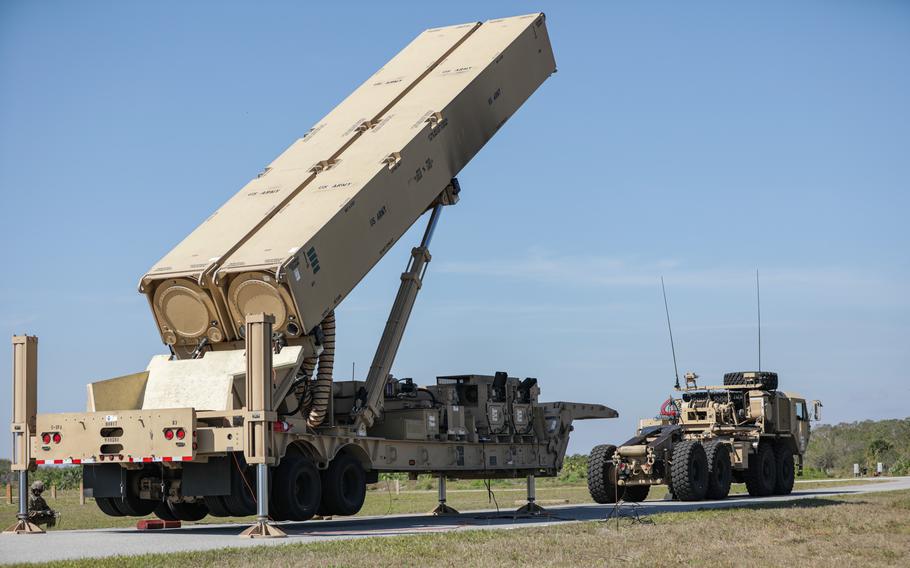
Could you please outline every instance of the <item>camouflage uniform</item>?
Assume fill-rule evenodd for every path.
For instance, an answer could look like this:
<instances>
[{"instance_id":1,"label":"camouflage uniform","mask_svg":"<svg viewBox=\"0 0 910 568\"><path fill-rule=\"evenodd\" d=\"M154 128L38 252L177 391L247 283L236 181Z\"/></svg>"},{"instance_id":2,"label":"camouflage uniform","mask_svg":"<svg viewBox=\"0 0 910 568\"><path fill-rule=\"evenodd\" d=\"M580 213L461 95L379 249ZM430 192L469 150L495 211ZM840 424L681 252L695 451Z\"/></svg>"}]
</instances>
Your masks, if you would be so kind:
<instances>
[{"instance_id":1,"label":"camouflage uniform","mask_svg":"<svg viewBox=\"0 0 910 568\"><path fill-rule=\"evenodd\" d=\"M55 526L56 522L56 512L51 509L41 495L44 490L44 484L40 481L36 481L31 487L28 505L28 520L37 525L47 524L48 528Z\"/></svg>"}]
</instances>

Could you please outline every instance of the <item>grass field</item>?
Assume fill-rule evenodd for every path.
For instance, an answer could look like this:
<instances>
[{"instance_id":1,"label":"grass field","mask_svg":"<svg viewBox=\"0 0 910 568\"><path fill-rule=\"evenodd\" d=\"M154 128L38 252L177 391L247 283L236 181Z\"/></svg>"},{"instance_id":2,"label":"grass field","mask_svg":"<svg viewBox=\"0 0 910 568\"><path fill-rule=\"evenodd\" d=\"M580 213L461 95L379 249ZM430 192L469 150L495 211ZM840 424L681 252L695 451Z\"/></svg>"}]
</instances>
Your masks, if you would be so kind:
<instances>
[{"instance_id":1,"label":"grass field","mask_svg":"<svg viewBox=\"0 0 910 568\"><path fill-rule=\"evenodd\" d=\"M514 510L524 502L525 491L523 483L502 481L493 486L495 501L490 499L485 489L475 489L476 483L469 481L449 482L448 505L464 511L499 507L504 510ZM78 502L78 491L60 491L57 500L50 499L49 490L44 494L50 506L62 514L59 523L53 530L63 530L135 526L137 517L108 517L101 512L90 498L83 507ZM432 490L404 490L398 495L391 489L392 485L382 482L372 486L359 516L371 516L391 514L426 513L437 504L437 493ZM577 484L557 486L548 480L538 486L537 497L539 504L590 503L591 499L586 486ZM0 508L0 525L6 526L14 522L18 505L4 504ZM832 481L807 484L797 483L796 490L801 486L812 489L858 483L853 481ZM201 523L217 523L242 521L242 518L228 518L206 517ZM653 487L649 499L662 499L666 493L665 487ZM735 493L745 493L745 487L740 484L735 484L731 491Z\"/></svg>"},{"instance_id":2,"label":"grass field","mask_svg":"<svg viewBox=\"0 0 910 568\"><path fill-rule=\"evenodd\" d=\"M126 567L184 565L188 566L273 567L305 565L336 566L597 566L619 564L637 566L709 565L714 566L901 566L910 555L910 490L862 495L803 500L793 503L734 509L661 514L650 517L650 524L587 522L548 527L493 531L473 530L389 538L371 538L320 543L129 557L118 557L111 562ZM47 564L56 567L86 567L98 565L98 559Z\"/></svg>"}]
</instances>

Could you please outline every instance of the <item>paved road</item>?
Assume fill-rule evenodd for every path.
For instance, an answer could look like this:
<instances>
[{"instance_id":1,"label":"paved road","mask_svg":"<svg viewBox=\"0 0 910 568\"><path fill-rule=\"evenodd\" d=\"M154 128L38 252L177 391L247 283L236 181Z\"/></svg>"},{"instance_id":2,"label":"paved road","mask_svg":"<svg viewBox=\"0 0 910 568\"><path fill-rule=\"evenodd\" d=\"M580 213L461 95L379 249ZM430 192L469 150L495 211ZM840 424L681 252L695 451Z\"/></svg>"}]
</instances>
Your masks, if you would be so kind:
<instances>
[{"instance_id":1,"label":"paved road","mask_svg":"<svg viewBox=\"0 0 910 568\"><path fill-rule=\"evenodd\" d=\"M109 529L53 531L43 535L1 535L0 540L0 562L5 563L83 558L214 549L228 547L268 546L367 537L409 535L456 530L483 529L507 529L528 526L543 526L572 522L604 519L613 506L585 504L548 507L549 515L531 518L514 518L511 512L499 514L494 511L477 511L450 517L435 517L424 515L400 515L380 517L361 517L327 521L312 521L305 523L282 523L281 527L288 533L288 538L263 540L239 538L237 534L245 527L238 525L194 525L181 529L164 531L142 532L132 529ZM910 489L910 476L873 483L798 491L788 496L757 499L744 496L734 496L722 501L704 501L692 503L664 501L649 501L638 506L637 513L645 515L666 512L685 511L703 508L731 508L773 502L783 502L809 498L823 498L835 495L856 494L905 489Z\"/></svg>"}]
</instances>

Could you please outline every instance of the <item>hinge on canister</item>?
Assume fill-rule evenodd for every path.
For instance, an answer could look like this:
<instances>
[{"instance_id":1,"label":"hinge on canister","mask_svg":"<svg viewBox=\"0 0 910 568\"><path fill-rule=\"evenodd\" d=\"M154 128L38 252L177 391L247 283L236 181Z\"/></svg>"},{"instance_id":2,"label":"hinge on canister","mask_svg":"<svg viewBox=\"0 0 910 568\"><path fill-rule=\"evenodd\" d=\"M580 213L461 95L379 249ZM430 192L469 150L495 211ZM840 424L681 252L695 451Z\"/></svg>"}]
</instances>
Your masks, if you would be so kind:
<instances>
[{"instance_id":1,"label":"hinge on canister","mask_svg":"<svg viewBox=\"0 0 910 568\"><path fill-rule=\"evenodd\" d=\"M425 121L430 125L431 129L435 129L443 120L442 112L433 112L427 117Z\"/></svg>"},{"instance_id":2,"label":"hinge on canister","mask_svg":"<svg viewBox=\"0 0 910 568\"><path fill-rule=\"evenodd\" d=\"M401 160L401 154L398 152L394 152L386 156L382 161L382 163L387 165L389 169L394 169L398 164Z\"/></svg>"},{"instance_id":3,"label":"hinge on canister","mask_svg":"<svg viewBox=\"0 0 910 568\"><path fill-rule=\"evenodd\" d=\"M338 159L331 159L327 160L323 160L316 163L310 170L310 172L317 174L327 170L335 166L339 161Z\"/></svg>"}]
</instances>

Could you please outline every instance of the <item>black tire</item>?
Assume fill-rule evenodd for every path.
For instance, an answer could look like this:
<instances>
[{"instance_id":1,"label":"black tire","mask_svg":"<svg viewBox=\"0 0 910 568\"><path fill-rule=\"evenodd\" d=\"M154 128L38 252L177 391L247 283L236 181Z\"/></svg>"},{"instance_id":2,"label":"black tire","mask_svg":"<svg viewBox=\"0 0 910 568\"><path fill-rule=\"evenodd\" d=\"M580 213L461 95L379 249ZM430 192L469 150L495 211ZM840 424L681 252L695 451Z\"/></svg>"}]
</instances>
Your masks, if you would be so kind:
<instances>
[{"instance_id":1,"label":"black tire","mask_svg":"<svg viewBox=\"0 0 910 568\"><path fill-rule=\"evenodd\" d=\"M787 495L791 493L795 482L795 472L794 455L787 443L784 442L776 444L774 448L776 471L777 472L773 493L776 495Z\"/></svg>"},{"instance_id":2,"label":"black tire","mask_svg":"<svg viewBox=\"0 0 910 568\"><path fill-rule=\"evenodd\" d=\"M222 497L225 506L232 516L242 517L256 514L256 504L255 489L256 485L255 474L255 469L246 466L244 462L240 461L240 466L243 470L243 473L238 469L236 464L232 464L231 473L231 494Z\"/></svg>"},{"instance_id":3,"label":"black tire","mask_svg":"<svg viewBox=\"0 0 910 568\"><path fill-rule=\"evenodd\" d=\"M99 509L105 514L112 517L122 517L126 515L116 506L120 499L108 497L97 497L95 501Z\"/></svg>"},{"instance_id":4,"label":"black tire","mask_svg":"<svg viewBox=\"0 0 910 568\"><path fill-rule=\"evenodd\" d=\"M777 390L779 382L777 373L773 372L749 372L750 377L745 376L746 372L735 372L725 373L723 383L726 386L761 384L764 390Z\"/></svg>"},{"instance_id":5,"label":"black tire","mask_svg":"<svg viewBox=\"0 0 910 568\"><path fill-rule=\"evenodd\" d=\"M274 473L270 499L272 516L277 520L285 520L304 521L313 517L317 512L322 494L322 483L319 472L314 463L308 457L297 454L289 454L284 457Z\"/></svg>"},{"instance_id":6,"label":"black tire","mask_svg":"<svg viewBox=\"0 0 910 568\"><path fill-rule=\"evenodd\" d=\"M208 515L209 511L203 499L198 499L193 502L169 502L168 505L172 514L177 520L191 522L200 521Z\"/></svg>"},{"instance_id":7,"label":"black tire","mask_svg":"<svg viewBox=\"0 0 910 568\"><path fill-rule=\"evenodd\" d=\"M228 517L232 516L230 511L226 505L223 496L205 496L204 499L205 504L208 509L209 514L215 517Z\"/></svg>"},{"instance_id":8,"label":"black tire","mask_svg":"<svg viewBox=\"0 0 910 568\"><path fill-rule=\"evenodd\" d=\"M131 516L142 517L150 515L155 509L160 501L148 500L141 499L139 496L139 488L142 477L142 470L136 471L127 471L126 474L124 493L116 503L118 509L126 516Z\"/></svg>"},{"instance_id":9,"label":"black tire","mask_svg":"<svg viewBox=\"0 0 910 568\"><path fill-rule=\"evenodd\" d=\"M601 504L614 503L623 498L625 488L617 485L617 474L612 459L617 447L610 445L599 445L594 448L589 456L587 476L587 482L590 494L594 501Z\"/></svg>"},{"instance_id":10,"label":"black tire","mask_svg":"<svg viewBox=\"0 0 910 568\"><path fill-rule=\"evenodd\" d=\"M641 502L646 500L650 490L650 485L634 485L630 486L624 486L623 499L628 502Z\"/></svg>"},{"instance_id":11,"label":"black tire","mask_svg":"<svg viewBox=\"0 0 910 568\"><path fill-rule=\"evenodd\" d=\"M681 501L696 501L704 499L708 485L708 464L704 447L699 441L688 440L678 443L674 448L671 469L671 483L674 495Z\"/></svg>"},{"instance_id":12,"label":"black tire","mask_svg":"<svg viewBox=\"0 0 910 568\"><path fill-rule=\"evenodd\" d=\"M706 499L718 500L726 498L729 494L733 476L730 454L730 448L727 444L717 441L712 441L705 444L704 445L708 467L708 486L706 494Z\"/></svg>"},{"instance_id":13,"label":"black tire","mask_svg":"<svg viewBox=\"0 0 910 568\"><path fill-rule=\"evenodd\" d=\"M153 512L155 516L164 521L175 521L179 520L172 511L167 501L160 501L156 506Z\"/></svg>"},{"instance_id":14,"label":"black tire","mask_svg":"<svg viewBox=\"0 0 910 568\"><path fill-rule=\"evenodd\" d=\"M321 503L319 509L320 515L333 515L348 516L356 514L362 508L366 493L366 473L358 460L351 455L343 454L336 457L322 474L323 489Z\"/></svg>"},{"instance_id":15,"label":"black tire","mask_svg":"<svg viewBox=\"0 0 910 568\"><path fill-rule=\"evenodd\" d=\"M749 495L759 497L768 496L773 494L776 482L777 467L773 449L771 445L765 442L760 442L756 453L749 457L749 466L746 472L745 481Z\"/></svg>"}]
</instances>

